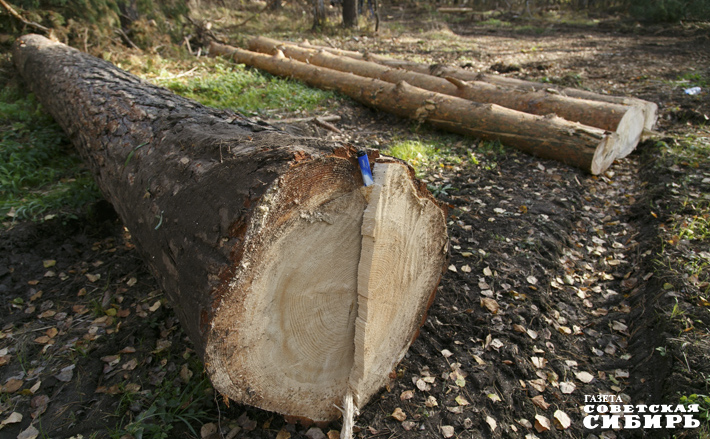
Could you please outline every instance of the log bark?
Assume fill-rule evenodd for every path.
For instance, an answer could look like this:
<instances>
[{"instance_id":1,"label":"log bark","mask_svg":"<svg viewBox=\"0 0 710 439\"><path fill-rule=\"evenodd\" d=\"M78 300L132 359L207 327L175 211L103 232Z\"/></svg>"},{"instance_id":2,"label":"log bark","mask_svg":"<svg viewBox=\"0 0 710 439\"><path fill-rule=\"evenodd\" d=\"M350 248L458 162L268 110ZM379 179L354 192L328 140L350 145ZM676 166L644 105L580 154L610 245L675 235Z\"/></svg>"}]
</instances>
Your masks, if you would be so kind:
<instances>
[{"instance_id":1,"label":"log bark","mask_svg":"<svg viewBox=\"0 0 710 439\"><path fill-rule=\"evenodd\" d=\"M230 112L211 109L143 81L101 60L36 35L18 38L13 50L14 63L31 89L67 133L91 169L104 195L112 202L150 268L169 297L182 324L194 344L216 389L231 399L287 415L321 421L338 419L343 401L354 399L359 408L382 386L416 334L441 276L447 242L444 212L405 163L370 152L376 182L365 189L353 147L311 139L293 137Z\"/></svg>"},{"instance_id":2,"label":"log bark","mask_svg":"<svg viewBox=\"0 0 710 439\"><path fill-rule=\"evenodd\" d=\"M578 167L593 174L598 174L606 170L617 156L618 136L601 129L567 121L555 116L538 116L509 109L493 104L482 104L414 87L403 81L396 84L315 66L286 58L280 51L275 55L266 55L212 42L209 50L212 55L227 55L237 62L250 65L276 75L296 78L316 87L336 90L366 105L419 121L430 123L445 130L492 140L497 140L538 157L553 159Z\"/></svg>"},{"instance_id":3,"label":"log bark","mask_svg":"<svg viewBox=\"0 0 710 439\"><path fill-rule=\"evenodd\" d=\"M644 127L644 115L640 107L567 97L560 94L552 94L543 90L531 91L515 88L511 89L500 87L483 81L463 81L450 77L445 78L419 73L404 69L388 67L377 63L332 54L324 50L318 50L280 43L276 40L260 37L249 40L248 45L250 50L271 54L280 50L289 58L319 66L394 83L405 81L409 84L423 89L482 103L491 103L522 112L540 115L555 114L567 120L615 132L618 136L619 155L625 156L635 149L640 140Z\"/></svg>"},{"instance_id":4,"label":"log bark","mask_svg":"<svg viewBox=\"0 0 710 439\"><path fill-rule=\"evenodd\" d=\"M657 111L659 107L655 103L632 97L609 95L568 87L562 87L551 84L530 81L490 74L480 73L441 64L426 64L391 58L375 54L343 50L329 47L313 45L306 41L302 43L272 41L279 43L326 51L336 55L349 57L354 59L365 60L395 68L400 68L419 73L442 77L450 77L464 81L481 81L508 88L516 88L526 90L545 91L570 97L621 105L642 107L644 115L644 129L652 131L658 118Z\"/></svg>"}]
</instances>

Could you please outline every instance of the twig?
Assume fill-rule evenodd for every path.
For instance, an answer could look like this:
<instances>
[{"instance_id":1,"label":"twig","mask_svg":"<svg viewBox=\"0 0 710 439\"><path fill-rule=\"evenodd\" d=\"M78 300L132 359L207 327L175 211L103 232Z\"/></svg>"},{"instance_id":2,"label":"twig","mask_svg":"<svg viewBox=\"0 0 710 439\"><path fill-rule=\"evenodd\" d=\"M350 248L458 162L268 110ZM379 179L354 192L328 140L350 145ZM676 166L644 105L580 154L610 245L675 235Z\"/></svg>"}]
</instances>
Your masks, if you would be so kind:
<instances>
[{"instance_id":1,"label":"twig","mask_svg":"<svg viewBox=\"0 0 710 439\"><path fill-rule=\"evenodd\" d=\"M337 133L341 135L342 131L338 129L338 128L322 119L317 117L316 117L312 119L312 123L316 125L326 129Z\"/></svg>"},{"instance_id":2,"label":"twig","mask_svg":"<svg viewBox=\"0 0 710 439\"><path fill-rule=\"evenodd\" d=\"M20 21L25 25L33 27L42 31L50 35L51 30L37 23L25 20L20 14L15 11L13 7L4 0L0 0L0 4L8 11L8 13Z\"/></svg>"},{"instance_id":3,"label":"twig","mask_svg":"<svg viewBox=\"0 0 710 439\"><path fill-rule=\"evenodd\" d=\"M121 28L119 28L114 31L121 36L127 44L133 48L139 50L141 50L127 35ZM4 1L2 0L0 0L0 1Z\"/></svg>"},{"instance_id":4,"label":"twig","mask_svg":"<svg viewBox=\"0 0 710 439\"><path fill-rule=\"evenodd\" d=\"M290 124L302 122L313 122L315 118L325 122L332 122L339 121L342 117L335 115L329 116L312 117L300 118L295 118L275 120L267 120L264 122L271 124Z\"/></svg>"}]
</instances>

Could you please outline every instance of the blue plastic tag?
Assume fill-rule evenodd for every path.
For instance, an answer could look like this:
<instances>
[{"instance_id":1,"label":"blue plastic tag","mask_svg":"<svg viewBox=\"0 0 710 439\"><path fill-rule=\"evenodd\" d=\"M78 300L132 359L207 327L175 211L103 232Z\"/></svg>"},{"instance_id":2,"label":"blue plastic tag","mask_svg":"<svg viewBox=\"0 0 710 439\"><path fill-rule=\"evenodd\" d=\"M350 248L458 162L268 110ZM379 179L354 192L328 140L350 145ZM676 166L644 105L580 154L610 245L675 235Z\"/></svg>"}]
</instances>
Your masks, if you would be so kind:
<instances>
[{"instance_id":1,"label":"blue plastic tag","mask_svg":"<svg viewBox=\"0 0 710 439\"><path fill-rule=\"evenodd\" d=\"M367 155L364 151L360 151L357 153L358 161L361 172L363 178L364 186L369 186L374 184L372 173L370 168L369 159Z\"/></svg>"}]
</instances>

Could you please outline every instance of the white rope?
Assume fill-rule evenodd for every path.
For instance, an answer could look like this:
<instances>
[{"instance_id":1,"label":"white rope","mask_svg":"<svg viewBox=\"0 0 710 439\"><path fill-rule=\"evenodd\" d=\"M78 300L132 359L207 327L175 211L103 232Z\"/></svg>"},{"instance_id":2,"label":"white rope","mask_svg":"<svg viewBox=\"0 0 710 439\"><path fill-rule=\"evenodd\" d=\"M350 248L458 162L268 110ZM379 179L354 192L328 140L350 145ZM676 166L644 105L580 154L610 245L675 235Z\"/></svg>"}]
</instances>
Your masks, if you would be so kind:
<instances>
[{"instance_id":1,"label":"white rope","mask_svg":"<svg viewBox=\"0 0 710 439\"><path fill-rule=\"evenodd\" d=\"M343 425L340 436L340 439L352 439L354 423L354 419L359 413L357 409L355 408L351 391L348 391L344 399L343 405L344 407L342 411L343 419Z\"/></svg>"}]
</instances>

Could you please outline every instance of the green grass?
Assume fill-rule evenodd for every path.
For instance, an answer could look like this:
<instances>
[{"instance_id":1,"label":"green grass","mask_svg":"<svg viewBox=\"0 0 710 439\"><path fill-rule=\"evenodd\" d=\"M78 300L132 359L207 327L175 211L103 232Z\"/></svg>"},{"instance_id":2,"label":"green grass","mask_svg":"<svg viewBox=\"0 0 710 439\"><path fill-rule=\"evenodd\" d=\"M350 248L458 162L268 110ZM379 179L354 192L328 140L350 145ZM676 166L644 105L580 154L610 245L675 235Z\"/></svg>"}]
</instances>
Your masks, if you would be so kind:
<instances>
[{"instance_id":1,"label":"green grass","mask_svg":"<svg viewBox=\"0 0 710 439\"><path fill-rule=\"evenodd\" d=\"M183 78L156 78L152 80L176 93L198 101L207 106L223 109L232 109L249 116L276 110L280 113L292 113L301 111L312 112L325 106L327 101L335 97L335 93L310 88L296 81L282 79L239 65L218 63L203 70L197 77Z\"/></svg>"},{"instance_id":2,"label":"green grass","mask_svg":"<svg viewBox=\"0 0 710 439\"><path fill-rule=\"evenodd\" d=\"M208 408L212 403L212 396L214 392L208 378L202 372L201 363L194 358L189 363L189 368L192 372L192 377L185 384L178 376L178 372L167 375L155 389L134 392L130 391L123 391L116 415L122 418L119 427L109 433L113 439L119 439L128 435L137 439L164 439L172 436L170 432L179 425L185 427L195 437L200 437L198 426L205 422L209 417ZM138 406L143 409L134 417L131 410L132 406Z\"/></svg>"},{"instance_id":3,"label":"green grass","mask_svg":"<svg viewBox=\"0 0 710 439\"><path fill-rule=\"evenodd\" d=\"M42 110L40 105L32 95L27 95L16 86L6 85L0 93L0 218L25 219L39 220L49 216L60 214L71 215L79 209L101 197L92 178L71 146L59 126Z\"/></svg>"}]
</instances>

